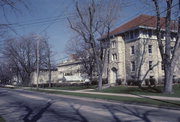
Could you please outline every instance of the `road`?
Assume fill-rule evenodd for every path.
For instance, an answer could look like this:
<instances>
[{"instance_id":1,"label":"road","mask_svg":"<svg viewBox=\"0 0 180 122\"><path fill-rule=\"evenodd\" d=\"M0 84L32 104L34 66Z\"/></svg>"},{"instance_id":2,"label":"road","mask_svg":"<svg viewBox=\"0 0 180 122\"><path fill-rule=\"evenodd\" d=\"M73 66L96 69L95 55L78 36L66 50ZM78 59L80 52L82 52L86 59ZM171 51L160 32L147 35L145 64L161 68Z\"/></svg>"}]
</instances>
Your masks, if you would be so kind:
<instances>
[{"instance_id":1,"label":"road","mask_svg":"<svg viewBox=\"0 0 180 122\"><path fill-rule=\"evenodd\" d=\"M165 109L153 107L144 106L119 103L101 100L97 100L88 98L72 97L73 96L55 95L42 93L30 91L10 89L0 88L0 115L5 118L7 122L61 122L123 122L140 121L151 122L180 122L180 111L176 110Z\"/></svg>"}]
</instances>

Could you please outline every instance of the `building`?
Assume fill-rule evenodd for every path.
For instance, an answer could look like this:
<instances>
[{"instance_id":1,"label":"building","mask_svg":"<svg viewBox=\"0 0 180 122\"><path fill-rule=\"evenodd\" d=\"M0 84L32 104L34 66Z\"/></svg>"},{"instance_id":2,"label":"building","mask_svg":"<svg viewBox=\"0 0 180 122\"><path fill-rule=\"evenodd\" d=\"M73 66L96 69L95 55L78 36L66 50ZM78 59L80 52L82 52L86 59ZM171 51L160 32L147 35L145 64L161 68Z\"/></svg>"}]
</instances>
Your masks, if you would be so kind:
<instances>
[{"instance_id":1,"label":"building","mask_svg":"<svg viewBox=\"0 0 180 122\"><path fill-rule=\"evenodd\" d=\"M57 67L57 68L51 70L51 82L52 84L59 83L82 83L89 82L89 80L86 74L81 72L82 64L78 59L71 55L66 60L61 62ZM38 84L48 84L49 82L49 73L48 69L47 69L40 70ZM37 73L35 70L31 75L31 83L32 85L36 85L37 83Z\"/></svg>"},{"instance_id":2,"label":"building","mask_svg":"<svg viewBox=\"0 0 180 122\"><path fill-rule=\"evenodd\" d=\"M48 84L49 82L49 73L48 69L40 69L38 81L38 84ZM60 79L59 73L56 68L55 69L51 69L51 83L59 83ZM31 75L31 83L32 85L36 85L37 83L37 73L35 70Z\"/></svg>"},{"instance_id":3,"label":"building","mask_svg":"<svg viewBox=\"0 0 180 122\"><path fill-rule=\"evenodd\" d=\"M106 66L104 72L104 78L108 78L108 82L111 84L116 84L117 80L121 80L124 85L129 79L134 79L138 76L142 79L148 71L146 78L155 78L157 82L161 82L164 76L163 64L161 63L162 61L155 32L156 28L156 17L154 16L144 15L140 15L110 32L110 36L111 38L110 42L105 42L104 40L104 43L109 43L109 62ZM177 28L176 23L172 21L171 32L172 48L173 48L177 31L176 32ZM160 22L162 26L161 38L163 42L164 40L165 42L165 35L164 31L165 27L165 19L161 18ZM179 79L180 75L180 69L176 67L174 77ZM100 41L103 41L103 37L102 40Z\"/></svg>"},{"instance_id":4,"label":"building","mask_svg":"<svg viewBox=\"0 0 180 122\"><path fill-rule=\"evenodd\" d=\"M61 78L61 82L83 82L85 79L85 73L84 75L81 71L82 64L79 60L69 59L71 60L67 60L59 64L58 69L59 74Z\"/></svg>"}]
</instances>

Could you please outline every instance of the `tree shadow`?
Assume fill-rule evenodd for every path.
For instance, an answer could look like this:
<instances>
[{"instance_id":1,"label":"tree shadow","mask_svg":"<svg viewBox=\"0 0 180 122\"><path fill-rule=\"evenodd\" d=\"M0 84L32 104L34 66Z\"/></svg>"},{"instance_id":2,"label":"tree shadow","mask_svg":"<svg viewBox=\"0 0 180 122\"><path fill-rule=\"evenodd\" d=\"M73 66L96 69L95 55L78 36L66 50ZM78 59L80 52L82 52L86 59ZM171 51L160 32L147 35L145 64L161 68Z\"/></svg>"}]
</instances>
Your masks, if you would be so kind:
<instances>
[{"instance_id":1,"label":"tree shadow","mask_svg":"<svg viewBox=\"0 0 180 122\"><path fill-rule=\"evenodd\" d=\"M77 115L81 118L81 122L88 122L88 121L80 112L81 105L79 108L76 108L72 105L69 106L75 111L76 115Z\"/></svg>"},{"instance_id":2,"label":"tree shadow","mask_svg":"<svg viewBox=\"0 0 180 122\"><path fill-rule=\"evenodd\" d=\"M122 122L122 120L121 120L115 115L114 110L110 107L112 106L105 105L104 106L109 112L112 116L114 118L115 122Z\"/></svg>"},{"instance_id":3,"label":"tree shadow","mask_svg":"<svg viewBox=\"0 0 180 122\"><path fill-rule=\"evenodd\" d=\"M139 121L139 119L144 121L147 122L151 122L151 121L148 116L149 116L150 113L155 112L151 110L149 111L141 112L137 110L139 109L132 108L134 109L130 108L129 108L125 106L121 106L121 108L119 109L113 107L115 106L111 105L104 105L104 106L111 114L115 121L116 122L123 122L121 121L125 122L138 121ZM118 117L115 113L116 112L120 112L124 114L129 115L131 117L137 117L133 120L126 120L126 121L119 119L122 117Z\"/></svg>"},{"instance_id":4,"label":"tree shadow","mask_svg":"<svg viewBox=\"0 0 180 122\"><path fill-rule=\"evenodd\" d=\"M9 104L11 104L10 106L6 106L7 108L14 107L18 109L15 109L13 112L12 110L13 113L17 111L19 111L19 109L25 108L25 111L28 113L19 117L22 118L20 117L24 118L22 120L25 122L37 122L47 110L52 104L52 102L47 102L47 104L42 108L34 115L33 114L34 109L33 111L33 109L26 105L21 102L14 102Z\"/></svg>"},{"instance_id":5,"label":"tree shadow","mask_svg":"<svg viewBox=\"0 0 180 122\"><path fill-rule=\"evenodd\" d=\"M142 92L149 93L162 93L162 89L159 87L130 87L128 88L123 90L122 92L125 93L132 94L137 92L141 92L140 93Z\"/></svg>"},{"instance_id":6,"label":"tree shadow","mask_svg":"<svg viewBox=\"0 0 180 122\"><path fill-rule=\"evenodd\" d=\"M145 96L134 94L131 95L135 95L139 97L148 99L161 102L163 103L167 103L173 105L175 105L179 107L180 105L179 103L169 102L171 101L157 99L148 97L149 96Z\"/></svg>"},{"instance_id":7,"label":"tree shadow","mask_svg":"<svg viewBox=\"0 0 180 122\"><path fill-rule=\"evenodd\" d=\"M30 107L26 106L24 106L26 110L28 113L24 116L23 120L25 121L23 122L37 122L37 120L39 120L42 116L45 111L46 113L46 110L53 104L50 102L48 102L44 107L40 109L38 113L31 117L33 118L29 119L29 118L33 112L33 111Z\"/></svg>"}]
</instances>

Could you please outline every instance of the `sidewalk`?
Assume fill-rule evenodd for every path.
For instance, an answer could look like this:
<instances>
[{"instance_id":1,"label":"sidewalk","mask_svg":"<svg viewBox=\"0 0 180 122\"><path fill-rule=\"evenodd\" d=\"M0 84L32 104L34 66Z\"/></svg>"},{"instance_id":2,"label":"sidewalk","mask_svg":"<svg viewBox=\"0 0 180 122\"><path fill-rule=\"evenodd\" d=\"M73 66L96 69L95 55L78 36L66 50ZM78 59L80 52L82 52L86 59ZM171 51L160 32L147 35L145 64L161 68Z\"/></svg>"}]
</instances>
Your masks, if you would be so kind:
<instances>
[{"instance_id":1,"label":"sidewalk","mask_svg":"<svg viewBox=\"0 0 180 122\"><path fill-rule=\"evenodd\" d=\"M126 97L141 98L147 98L161 100L169 100L176 101L180 101L180 98L176 97L172 97L160 96L156 96L142 95L125 94L110 93L95 92L93 92L89 91L94 89L77 90L76 91L74 90L75 91L69 90L64 90L50 89L39 88L40 90L53 91L67 92L72 93L84 93L88 94L101 95L116 96ZM29 87L23 87L23 89L30 89ZM33 88L31 89L36 89L37 88Z\"/></svg>"}]
</instances>

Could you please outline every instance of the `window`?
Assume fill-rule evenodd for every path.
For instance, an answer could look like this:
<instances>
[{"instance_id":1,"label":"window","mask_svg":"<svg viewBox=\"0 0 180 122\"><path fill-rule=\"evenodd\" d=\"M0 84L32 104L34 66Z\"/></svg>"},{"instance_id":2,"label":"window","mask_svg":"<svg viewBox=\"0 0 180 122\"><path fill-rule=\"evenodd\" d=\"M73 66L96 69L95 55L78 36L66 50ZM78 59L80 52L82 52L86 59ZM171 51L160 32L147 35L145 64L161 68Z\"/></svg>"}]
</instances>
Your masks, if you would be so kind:
<instances>
[{"instance_id":1,"label":"window","mask_svg":"<svg viewBox=\"0 0 180 122\"><path fill-rule=\"evenodd\" d=\"M130 39L133 39L134 38L133 31L131 31L130 34Z\"/></svg>"},{"instance_id":2,"label":"window","mask_svg":"<svg viewBox=\"0 0 180 122\"><path fill-rule=\"evenodd\" d=\"M131 46L131 54L135 54L135 50L134 46Z\"/></svg>"},{"instance_id":3,"label":"window","mask_svg":"<svg viewBox=\"0 0 180 122\"><path fill-rule=\"evenodd\" d=\"M149 61L149 69L152 70L152 61Z\"/></svg>"},{"instance_id":4,"label":"window","mask_svg":"<svg viewBox=\"0 0 180 122\"><path fill-rule=\"evenodd\" d=\"M152 45L148 45L148 52L151 53L152 53Z\"/></svg>"},{"instance_id":5,"label":"window","mask_svg":"<svg viewBox=\"0 0 180 122\"><path fill-rule=\"evenodd\" d=\"M117 54L112 54L112 61L116 61L117 59Z\"/></svg>"},{"instance_id":6,"label":"window","mask_svg":"<svg viewBox=\"0 0 180 122\"><path fill-rule=\"evenodd\" d=\"M129 38L129 33L126 33L125 35L125 39L128 40Z\"/></svg>"},{"instance_id":7,"label":"window","mask_svg":"<svg viewBox=\"0 0 180 122\"><path fill-rule=\"evenodd\" d=\"M148 33L149 37L152 37L152 30L148 30Z\"/></svg>"},{"instance_id":8,"label":"window","mask_svg":"<svg viewBox=\"0 0 180 122\"><path fill-rule=\"evenodd\" d=\"M143 30L143 33L146 37L147 33L147 30Z\"/></svg>"},{"instance_id":9,"label":"window","mask_svg":"<svg viewBox=\"0 0 180 122\"><path fill-rule=\"evenodd\" d=\"M64 76L71 76L73 74L71 73L65 73Z\"/></svg>"},{"instance_id":10,"label":"window","mask_svg":"<svg viewBox=\"0 0 180 122\"><path fill-rule=\"evenodd\" d=\"M139 36L139 30L136 30L135 33L134 33L136 38L140 37Z\"/></svg>"},{"instance_id":11,"label":"window","mask_svg":"<svg viewBox=\"0 0 180 122\"><path fill-rule=\"evenodd\" d=\"M133 60L131 63L131 71L135 71L135 62Z\"/></svg>"},{"instance_id":12,"label":"window","mask_svg":"<svg viewBox=\"0 0 180 122\"><path fill-rule=\"evenodd\" d=\"M112 48L115 48L116 46L116 41L112 41Z\"/></svg>"}]
</instances>

